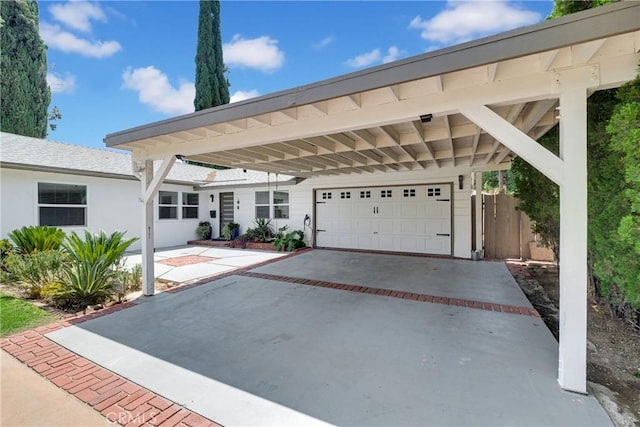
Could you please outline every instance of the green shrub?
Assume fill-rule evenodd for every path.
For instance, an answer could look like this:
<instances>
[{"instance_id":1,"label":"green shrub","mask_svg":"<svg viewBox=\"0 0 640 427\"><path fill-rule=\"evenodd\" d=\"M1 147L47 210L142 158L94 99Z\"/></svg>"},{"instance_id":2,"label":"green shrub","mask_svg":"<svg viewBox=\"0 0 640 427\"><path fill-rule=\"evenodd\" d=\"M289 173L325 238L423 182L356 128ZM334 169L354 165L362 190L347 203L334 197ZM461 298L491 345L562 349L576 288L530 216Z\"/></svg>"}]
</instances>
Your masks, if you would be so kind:
<instances>
[{"instance_id":1,"label":"green shrub","mask_svg":"<svg viewBox=\"0 0 640 427\"><path fill-rule=\"evenodd\" d=\"M70 262L63 270L62 281L62 289L57 293L56 298L63 307L78 310L83 310L88 306L105 302L118 292L118 283L122 283L118 277L117 268L126 250L137 238L125 239L124 232L114 232L109 236L103 231L95 235L85 230L84 239L80 238L75 232L65 238L62 245L69 258Z\"/></svg>"},{"instance_id":2,"label":"green shrub","mask_svg":"<svg viewBox=\"0 0 640 427\"><path fill-rule=\"evenodd\" d=\"M116 276L121 284L121 288L120 290L123 296L127 293L142 290L142 264L136 264L128 269L120 265L116 271Z\"/></svg>"},{"instance_id":3,"label":"green shrub","mask_svg":"<svg viewBox=\"0 0 640 427\"><path fill-rule=\"evenodd\" d=\"M8 239L1 239L0 242L0 260L2 260L7 256L13 253L14 252L14 248L13 247Z\"/></svg>"},{"instance_id":4,"label":"green shrub","mask_svg":"<svg viewBox=\"0 0 640 427\"><path fill-rule=\"evenodd\" d=\"M14 244L18 252L25 255L49 250L58 250L65 235L61 229L55 227L43 226L25 226L21 228L11 231L8 236Z\"/></svg>"},{"instance_id":5,"label":"green shrub","mask_svg":"<svg viewBox=\"0 0 640 427\"><path fill-rule=\"evenodd\" d=\"M255 221L256 226L252 229L254 233L254 241L262 243L268 242L272 240L275 234L273 227L271 225L271 219L258 218Z\"/></svg>"},{"instance_id":6,"label":"green shrub","mask_svg":"<svg viewBox=\"0 0 640 427\"><path fill-rule=\"evenodd\" d=\"M288 226L284 225L286 226L281 227L274 241L274 245L277 250L293 251L295 249L302 248L306 246L304 242L304 234L302 230L288 231Z\"/></svg>"},{"instance_id":7,"label":"green shrub","mask_svg":"<svg viewBox=\"0 0 640 427\"><path fill-rule=\"evenodd\" d=\"M54 250L46 250L48 251L36 252L29 255L11 254L4 260L9 274L25 288L31 298L39 298L42 288L52 283L59 282L64 267L67 261L66 257L62 252Z\"/></svg>"},{"instance_id":8,"label":"green shrub","mask_svg":"<svg viewBox=\"0 0 640 427\"><path fill-rule=\"evenodd\" d=\"M103 256L92 262L88 260L78 261L66 266L63 271L63 285L57 297L64 307L76 310L84 310L90 305L100 304L105 302L111 298L116 292L116 273L111 267L112 265L106 257Z\"/></svg>"},{"instance_id":9,"label":"green shrub","mask_svg":"<svg viewBox=\"0 0 640 427\"><path fill-rule=\"evenodd\" d=\"M62 246L73 262L78 263L88 262L91 263L97 263L103 258L106 263L110 266L117 264L123 256L128 247L133 243L139 239L136 238L124 239L125 232L117 231L108 236L103 230L98 234L93 234L85 230L84 240L79 237L75 232L65 238L62 244Z\"/></svg>"}]
</instances>

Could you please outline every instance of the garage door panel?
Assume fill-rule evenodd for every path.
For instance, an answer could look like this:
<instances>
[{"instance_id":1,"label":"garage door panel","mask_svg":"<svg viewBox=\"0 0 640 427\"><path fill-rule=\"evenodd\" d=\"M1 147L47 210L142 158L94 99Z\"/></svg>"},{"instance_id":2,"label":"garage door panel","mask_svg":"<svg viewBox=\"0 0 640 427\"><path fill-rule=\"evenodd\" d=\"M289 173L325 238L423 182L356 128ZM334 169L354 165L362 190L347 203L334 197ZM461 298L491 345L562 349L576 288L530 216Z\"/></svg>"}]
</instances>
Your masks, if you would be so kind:
<instances>
[{"instance_id":1,"label":"garage door panel","mask_svg":"<svg viewBox=\"0 0 640 427\"><path fill-rule=\"evenodd\" d=\"M317 231L316 246L396 251L441 254L451 254L451 183L438 185L421 185L400 187L352 188L316 191L316 201L325 202L316 206L316 227Z\"/></svg>"}]
</instances>

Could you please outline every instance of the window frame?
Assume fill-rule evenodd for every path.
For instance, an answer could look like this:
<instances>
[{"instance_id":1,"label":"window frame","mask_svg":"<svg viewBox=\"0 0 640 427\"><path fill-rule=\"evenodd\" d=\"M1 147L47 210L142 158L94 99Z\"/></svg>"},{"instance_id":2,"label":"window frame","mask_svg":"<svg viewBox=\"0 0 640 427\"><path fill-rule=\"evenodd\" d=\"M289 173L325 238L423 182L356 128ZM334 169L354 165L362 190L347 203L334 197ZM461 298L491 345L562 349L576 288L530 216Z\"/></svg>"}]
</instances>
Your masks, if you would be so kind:
<instances>
[{"instance_id":1,"label":"window frame","mask_svg":"<svg viewBox=\"0 0 640 427\"><path fill-rule=\"evenodd\" d=\"M66 182L46 181L36 180L36 203L37 221L40 226L52 226L61 228L68 227L88 227L88 194L89 192L87 184L82 184ZM60 186L67 186L80 187L84 189L84 203L41 203L41 193L40 186L41 184L45 185ZM83 224L66 224L62 225L58 224L43 223L42 212L43 207L45 209L83 209Z\"/></svg>"},{"instance_id":2,"label":"window frame","mask_svg":"<svg viewBox=\"0 0 640 427\"><path fill-rule=\"evenodd\" d=\"M288 190L274 190L271 200L273 201L273 219L284 219L288 220L290 217L289 211L290 201L290 195ZM276 201L276 193L286 194L286 202L282 202L278 203Z\"/></svg>"},{"instance_id":3,"label":"window frame","mask_svg":"<svg viewBox=\"0 0 640 427\"><path fill-rule=\"evenodd\" d=\"M166 220L178 220L179 202L180 201L179 194L182 192L177 191L167 190L160 190L158 193L158 219L163 221ZM172 193L176 195L175 204L171 203L162 203L162 193ZM163 217L162 214L162 208L174 208L175 216Z\"/></svg>"},{"instance_id":4,"label":"window frame","mask_svg":"<svg viewBox=\"0 0 640 427\"><path fill-rule=\"evenodd\" d=\"M271 205L270 203L271 199L271 195L269 190L254 191L254 211L255 219L271 219ZM258 203L258 195L259 193L263 194L266 193L267 197L266 199L267 203ZM258 214L258 209L267 207L267 213L266 217Z\"/></svg>"},{"instance_id":5,"label":"window frame","mask_svg":"<svg viewBox=\"0 0 640 427\"><path fill-rule=\"evenodd\" d=\"M199 219L200 193L196 192L181 192L181 209L182 219ZM197 204L190 204L188 199L190 195L195 195L197 198ZM189 216L185 215L185 213L195 208L195 216Z\"/></svg>"}]
</instances>

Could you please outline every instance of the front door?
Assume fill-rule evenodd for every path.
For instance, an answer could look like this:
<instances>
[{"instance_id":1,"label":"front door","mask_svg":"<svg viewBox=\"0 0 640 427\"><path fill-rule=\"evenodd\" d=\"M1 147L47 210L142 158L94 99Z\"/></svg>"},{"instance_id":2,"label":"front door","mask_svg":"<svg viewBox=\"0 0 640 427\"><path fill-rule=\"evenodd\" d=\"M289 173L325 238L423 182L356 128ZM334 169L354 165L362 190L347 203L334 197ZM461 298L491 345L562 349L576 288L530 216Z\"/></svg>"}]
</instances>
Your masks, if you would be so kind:
<instances>
[{"instance_id":1,"label":"front door","mask_svg":"<svg viewBox=\"0 0 640 427\"><path fill-rule=\"evenodd\" d=\"M234 222L234 192L228 192L226 193L220 193L220 230L222 230L224 226L231 222Z\"/></svg>"}]
</instances>

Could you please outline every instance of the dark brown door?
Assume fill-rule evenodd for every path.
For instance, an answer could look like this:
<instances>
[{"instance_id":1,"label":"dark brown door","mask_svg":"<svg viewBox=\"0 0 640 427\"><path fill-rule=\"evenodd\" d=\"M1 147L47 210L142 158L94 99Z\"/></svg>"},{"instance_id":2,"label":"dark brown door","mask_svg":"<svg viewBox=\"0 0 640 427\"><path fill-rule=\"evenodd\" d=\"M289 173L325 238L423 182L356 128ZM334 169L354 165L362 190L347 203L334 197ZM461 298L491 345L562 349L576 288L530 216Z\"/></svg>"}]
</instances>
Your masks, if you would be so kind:
<instances>
[{"instance_id":1,"label":"dark brown door","mask_svg":"<svg viewBox=\"0 0 640 427\"><path fill-rule=\"evenodd\" d=\"M234 221L234 192L229 192L227 193L221 193L219 198L220 202L220 231L227 224Z\"/></svg>"}]
</instances>

